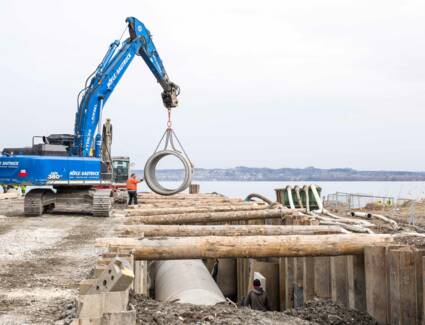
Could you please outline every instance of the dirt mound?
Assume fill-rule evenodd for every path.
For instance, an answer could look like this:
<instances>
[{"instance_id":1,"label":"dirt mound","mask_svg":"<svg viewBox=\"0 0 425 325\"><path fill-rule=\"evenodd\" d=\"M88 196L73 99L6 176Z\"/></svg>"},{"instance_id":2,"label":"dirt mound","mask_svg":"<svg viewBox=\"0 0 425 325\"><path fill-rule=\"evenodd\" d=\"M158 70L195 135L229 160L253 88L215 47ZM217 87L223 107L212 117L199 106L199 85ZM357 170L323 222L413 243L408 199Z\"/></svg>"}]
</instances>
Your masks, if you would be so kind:
<instances>
[{"instance_id":1,"label":"dirt mound","mask_svg":"<svg viewBox=\"0 0 425 325\"><path fill-rule=\"evenodd\" d=\"M279 312L264 312L256 311L246 308L237 308L236 306L226 303L213 306L201 306L188 304L170 303L159 302L142 295L136 295L131 298L130 303L137 309L137 324L159 324L163 325L176 324L197 324L201 325L220 324L268 325L277 324L293 325L304 324L314 324L314 323L296 318Z\"/></svg>"},{"instance_id":2,"label":"dirt mound","mask_svg":"<svg viewBox=\"0 0 425 325\"><path fill-rule=\"evenodd\" d=\"M309 302L303 307L298 309L294 309L285 312L286 314L297 317L320 324L327 325L329 324L334 325L374 325L378 323L368 314L355 310L349 309L341 305L335 303L330 300L314 299L313 301Z\"/></svg>"},{"instance_id":3,"label":"dirt mound","mask_svg":"<svg viewBox=\"0 0 425 325\"><path fill-rule=\"evenodd\" d=\"M421 236L404 236L400 237L397 237L396 240L398 243L403 244L414 246L421 249L425 248L425 237Z\"/></svg>"}]
</instances>

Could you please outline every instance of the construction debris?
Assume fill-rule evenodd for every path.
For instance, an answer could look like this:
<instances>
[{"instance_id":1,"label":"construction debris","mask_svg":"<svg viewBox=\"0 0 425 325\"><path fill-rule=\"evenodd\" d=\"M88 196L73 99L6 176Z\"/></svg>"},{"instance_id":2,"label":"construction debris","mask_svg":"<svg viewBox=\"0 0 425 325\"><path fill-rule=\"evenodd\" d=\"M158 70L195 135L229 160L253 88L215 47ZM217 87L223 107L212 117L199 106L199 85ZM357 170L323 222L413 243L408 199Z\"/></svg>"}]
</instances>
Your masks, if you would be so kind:
<instances>
[{"instance_id":1,"label":"construction debris","mask_svg":"<svg viewBox=\"0 0 425 325\"><path fill-rule=\"evenodd\" d=\"M131 305L135 306L137 313L137 324L149 325L154 324L215 324L220 325L235 324L258 325L268 325L272 324L281 325L300 325L315 324L308 321L297 318L278 312L265 312L257 311L247 308L237 308L233 305L229 303L225 303L212 306L207 306L175 303L171 302L160 302L141 295L135 295L130 300Z\"/></svg>"}]
</instances>

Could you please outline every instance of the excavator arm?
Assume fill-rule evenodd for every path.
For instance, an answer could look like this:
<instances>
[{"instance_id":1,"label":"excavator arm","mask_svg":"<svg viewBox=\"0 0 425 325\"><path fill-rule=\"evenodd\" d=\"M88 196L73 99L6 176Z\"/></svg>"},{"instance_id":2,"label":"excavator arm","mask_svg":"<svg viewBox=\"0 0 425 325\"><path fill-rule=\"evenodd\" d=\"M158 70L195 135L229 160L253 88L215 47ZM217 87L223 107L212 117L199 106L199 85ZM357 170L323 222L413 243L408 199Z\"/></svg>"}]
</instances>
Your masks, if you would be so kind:
<instances>
[{"instance_id":1,"label":"excavator arm","mask_svg":"<svg viewBox=\"0 0 425 325\"><path fill-rule=\"evenodd\" d=\"M136 55L141 56L163 89L161 96L165 107L170 109L178 105L177 97L180 93L180 89L175 83L171 82L166 72L161 59L152 40L151 34L142 22L133 17L126 18L128 25L130 37L121 43L115 40L110 46L106 54L100 64L87 80L85 86L78 96L78 109L76 114L74 132L74 140L70 150L71 155L87 157L92 155L93 142L95 138L94 156L100 157L102 139L101 135L102 111L104 106L107 101L130 64ZM95 137L96 127L98 132Z\"/></svg>"}]
</instances>

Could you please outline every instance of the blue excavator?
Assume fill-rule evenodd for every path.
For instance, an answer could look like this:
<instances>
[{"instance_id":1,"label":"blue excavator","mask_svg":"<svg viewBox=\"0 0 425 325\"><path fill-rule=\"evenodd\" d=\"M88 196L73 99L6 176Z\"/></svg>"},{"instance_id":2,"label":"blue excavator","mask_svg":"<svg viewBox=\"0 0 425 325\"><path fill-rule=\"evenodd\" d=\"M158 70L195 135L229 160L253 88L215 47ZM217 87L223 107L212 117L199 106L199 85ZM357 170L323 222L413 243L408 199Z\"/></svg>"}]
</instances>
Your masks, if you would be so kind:
<instances>
[{"instance_id":1,"label":"blue excavator","mask_svg":"<svg viewBox=\"0 0 425 325\"><path fill-rule=\"evenodd\" d=\"M165 70L161 59L152 40L151 34L142 22L130 16L127 20L129 37L122 42L117 40L112 43L103 59L96 69L87 79L83 88L77 96L78 109L75 118L74 134L54 134L47 136L34 136L30 147L3 149L0 158L0 184L9 185L29 185L32 189L25 194L24 209L25 215L34 216L57 209L61 205L74 207L78 210L84 207L83 211L89 210L94 216L106 217L110 215L114 179L121 178L121 182L127 179L129 158L113 159L111 155L112 126L109 120L102 126L102 112L106 103L135 56L141 56L162 88L162 100L165 107L169 110L177 106L180 89L175 83L171 82Z\"/></svg>"}]
</instances>

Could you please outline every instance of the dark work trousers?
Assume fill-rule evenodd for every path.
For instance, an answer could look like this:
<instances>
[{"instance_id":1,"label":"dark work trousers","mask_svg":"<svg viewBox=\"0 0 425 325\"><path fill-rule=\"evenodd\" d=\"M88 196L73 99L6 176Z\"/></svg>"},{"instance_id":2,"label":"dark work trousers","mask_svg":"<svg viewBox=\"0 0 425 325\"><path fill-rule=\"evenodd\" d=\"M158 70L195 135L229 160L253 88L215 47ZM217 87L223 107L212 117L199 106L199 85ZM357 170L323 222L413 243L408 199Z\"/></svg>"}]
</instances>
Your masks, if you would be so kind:
<instances>
[{"instance_id":1,"label":"dark work trousers","mask_svg":"<svg viewBox=\"0 0 425 325\"><path fill-rule=\"evenodd\" d=\"M135 190L128 190L129 200L128 205L132 205L132 201L133 203L133 204L137 205L138 204L137 195L137 191Z\"/></svg>"}]
</instances>

